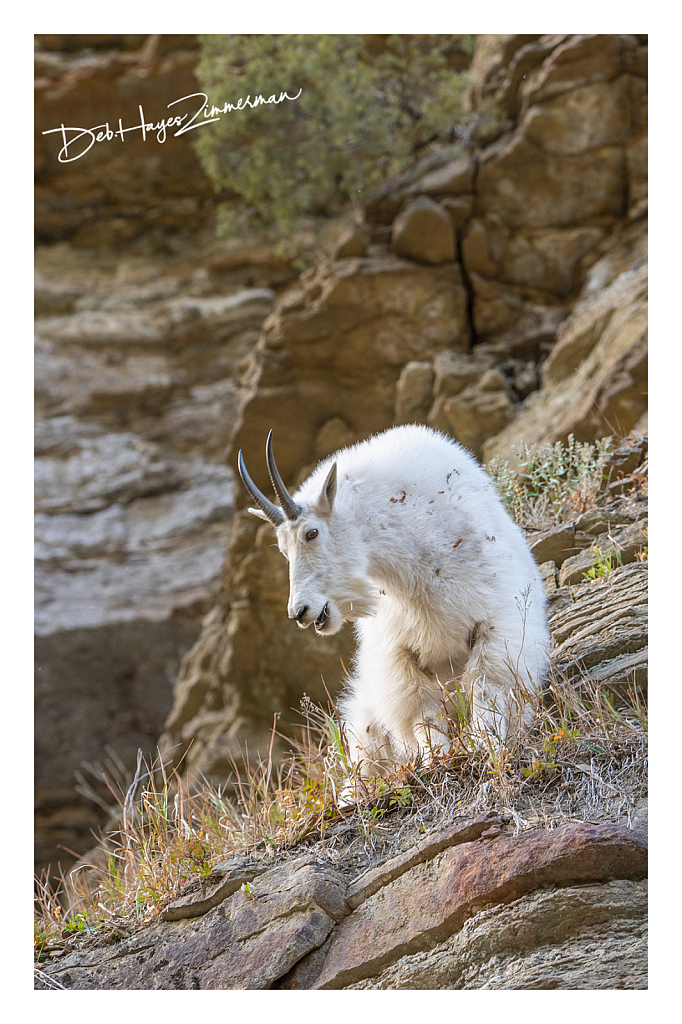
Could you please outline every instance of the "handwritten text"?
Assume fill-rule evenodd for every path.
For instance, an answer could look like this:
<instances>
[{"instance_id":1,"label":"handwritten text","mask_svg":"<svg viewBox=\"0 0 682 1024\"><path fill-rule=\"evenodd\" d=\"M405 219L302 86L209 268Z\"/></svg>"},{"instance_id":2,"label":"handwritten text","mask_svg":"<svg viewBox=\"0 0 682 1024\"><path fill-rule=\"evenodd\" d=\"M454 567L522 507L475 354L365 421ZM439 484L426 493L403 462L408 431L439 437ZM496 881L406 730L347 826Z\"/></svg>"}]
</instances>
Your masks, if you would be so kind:
<instances>
[{"instance_id":1,"label":"handwritten text","mask_svg":"<svg viewBox=\"0 0 682 1024\"><path fill-rule=\"evenodd\" d=\"M123 127L122 118L118 118L118 128L113 130L108 122L90 128L66 127L63 123L60 127L47 130L41 134L61 133L62 145L58 155L59 163L72 162L84 156L95 144L119 138L123 143L128 132L141 132L142 141L146 141L148 136L155 136L158 143L165 143L169 132L176 138L200 126L218 121L222 114L270 104L278 104L286 100L297 100L301 94L301 88L296 95L292 96L283 91L277 96L273 94L266 98L260 94L254 97L240 98L236 104L227 102L221 107L210 105L207 94L200 92L187 95L168 104L167 109L188 101L196 101L188 111L164 118L155 123L146 120L142 106L138 106L140 121L128 127Z\"/></svg>"}]
</instances>

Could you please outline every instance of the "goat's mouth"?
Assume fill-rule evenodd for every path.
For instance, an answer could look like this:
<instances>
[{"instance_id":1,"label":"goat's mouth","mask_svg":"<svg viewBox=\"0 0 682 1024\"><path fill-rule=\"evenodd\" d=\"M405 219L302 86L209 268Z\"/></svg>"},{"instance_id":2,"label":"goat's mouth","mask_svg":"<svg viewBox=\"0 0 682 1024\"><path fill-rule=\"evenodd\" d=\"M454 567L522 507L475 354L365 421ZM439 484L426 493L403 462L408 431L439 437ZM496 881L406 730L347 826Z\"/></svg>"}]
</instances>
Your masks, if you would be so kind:
<instances>
[{"instance_id":1,"label":"goat's mouth","mask_svg":"<svg viewBox=\"0 0 682 1024\"><path fill-rule=\"evenodd\" d=\"M329 610L328 603L325 603L324 607L314 622L315 630L319 632L325 628L329 620Z\"/></svg>"}]
</instances>

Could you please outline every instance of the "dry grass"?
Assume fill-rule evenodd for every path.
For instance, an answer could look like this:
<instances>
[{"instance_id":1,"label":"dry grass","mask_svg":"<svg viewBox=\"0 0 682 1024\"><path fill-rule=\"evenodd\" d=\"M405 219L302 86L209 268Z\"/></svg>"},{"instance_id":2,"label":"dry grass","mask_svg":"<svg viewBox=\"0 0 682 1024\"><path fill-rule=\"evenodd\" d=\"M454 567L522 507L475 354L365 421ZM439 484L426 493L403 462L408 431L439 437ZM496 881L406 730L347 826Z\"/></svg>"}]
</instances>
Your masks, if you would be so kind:
<instances>
[{"instance_id":1,"label":"dry grass","mask_svg":"<svg viewBox=\"0 0 682 1024\"><path fill-rule=\"evenodd\" d=\"M577 685L555 675L537 706L536 722L524 739L508 743L473 735L467 723L466 698L451 687L458 710L443 713L453 740L448 755L388 768L386 777L361 780L349 762L346 740L332 707L327 712L306 699L302 704L303 726L289 758L275 768L271 757L246 772L235 771L229 790L213 787L204 780L189 781L174 771L168 775L162 763L147 766L140 755L133 780L105 778L119 807L119 827L102 838L103 866L82 866L62 880L61 892L54 893L44 878L38 882L36 922L36 959L61 956L71 938L93 932L113 940L154 919L193 877L209 875L216 862L240 855L275 858L304 845L318 844L333 861L351 847L360 848L370 860L389 855L404 840L448 820L492 808L506 812L520 830L574 818L585 819L606 808L612 817L629 813L646 786L647 724L645 707L634 690L624 705L586 680ZM345 807L339 796L349 776L356 781L356 803Z\"/></svg>"}]
</instances>

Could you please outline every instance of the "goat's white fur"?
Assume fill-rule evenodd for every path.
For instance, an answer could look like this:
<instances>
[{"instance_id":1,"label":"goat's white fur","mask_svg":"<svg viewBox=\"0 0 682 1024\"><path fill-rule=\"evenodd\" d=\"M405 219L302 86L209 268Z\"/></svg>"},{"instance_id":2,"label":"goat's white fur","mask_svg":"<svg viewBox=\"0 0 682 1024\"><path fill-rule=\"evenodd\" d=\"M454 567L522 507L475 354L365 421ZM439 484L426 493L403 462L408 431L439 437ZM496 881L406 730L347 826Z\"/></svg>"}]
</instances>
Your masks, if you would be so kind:
<instances>
[{"instance_id":1,"label":"goat's white fur","mask_svg":"<svg viewBox=\"0 0 682 1024\"><path fill-rule=\"evenodd\" d=\"M339 452L321 463L293 496L303 512L294 521L286 520L276 528L278 546L290 563L289 616L294 618L305 608L298 624L328 635L338 632L344 621L355 620L358 646L353 673L340 705L354 761L365 775L381 771L380 761L406 761L434 749L448 750L449 741L443 727L443 683L451 689L453 678L472 699L473 727L504 738L529 725L534 713L524 696L540 692L549 646L543 584L523 534L504 509L491 480L471 454L453 440L423 425L396 427Z\"/></svg>"}]
</instances>

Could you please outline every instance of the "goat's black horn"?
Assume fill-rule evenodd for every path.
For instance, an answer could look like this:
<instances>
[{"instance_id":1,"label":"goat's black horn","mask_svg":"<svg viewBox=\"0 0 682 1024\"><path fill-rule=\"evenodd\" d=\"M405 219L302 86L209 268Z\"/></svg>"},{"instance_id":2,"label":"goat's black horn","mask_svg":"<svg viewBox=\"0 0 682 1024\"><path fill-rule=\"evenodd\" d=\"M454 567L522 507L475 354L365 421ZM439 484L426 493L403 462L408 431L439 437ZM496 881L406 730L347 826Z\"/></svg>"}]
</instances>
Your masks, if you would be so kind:
<instances>
[{"instance_id":1,"label":"goat's black horn","mask_svg":"<svg viewBox=\"0 0 682 1024\"><path fill-rule=\"evenodd\" d=\"M295 521L300 515L302 511L302 507L296 503L288 491L276 466L272 449L272 435L273 431L271 430L268 436L266 444L266 455L268 470L273 487L284 513L289 521Z\"/></svg>"},{"instance_id":2,"label":"goat's black horn","mask_svg":"<svg viewBox=\"0 0 682 1024\"><path fill-rule=\"evenodd\" d=\"M238 454L238 467L241 478L248 492L256 504L267 517L273 526L278 527L284 521L285 517L281 509L279 508L267 498L262 493L253 482L246 468L241 449Z\"/></svg>"}]
</instances>

